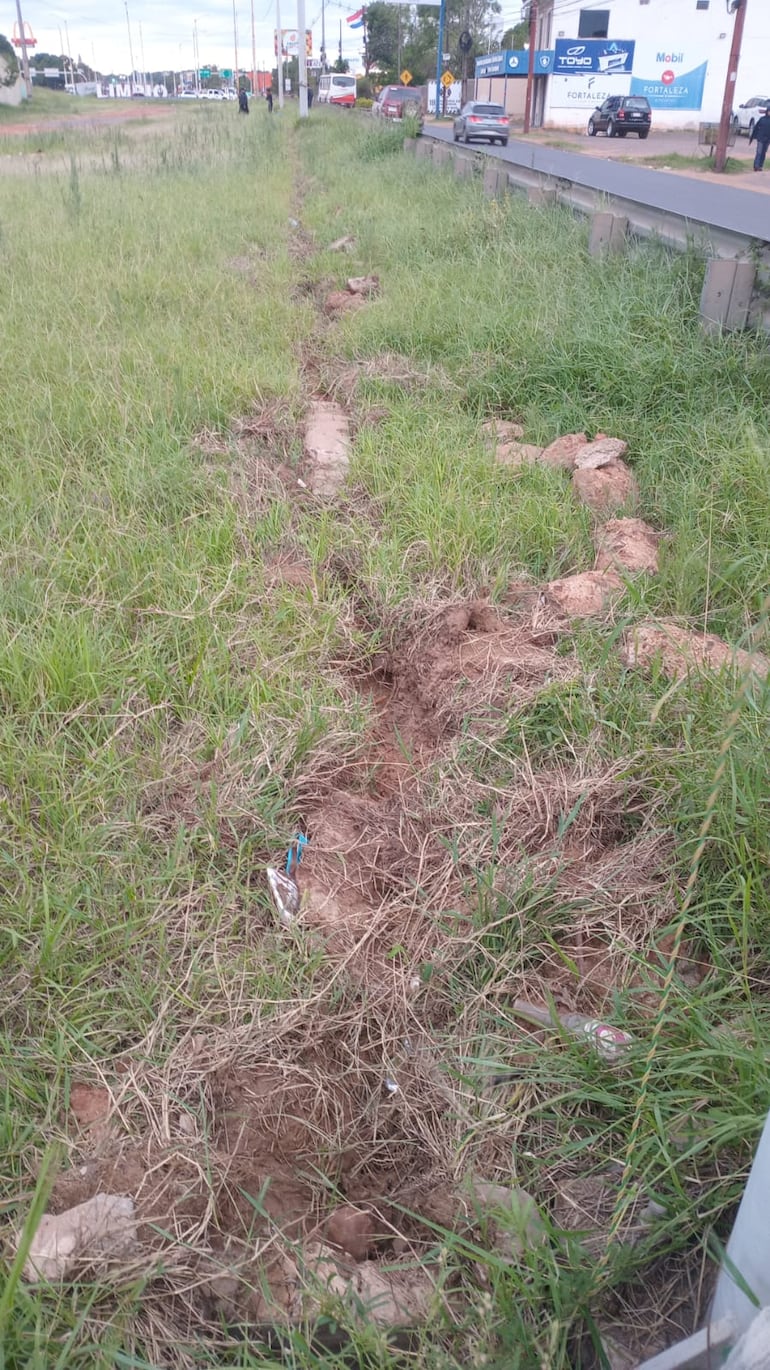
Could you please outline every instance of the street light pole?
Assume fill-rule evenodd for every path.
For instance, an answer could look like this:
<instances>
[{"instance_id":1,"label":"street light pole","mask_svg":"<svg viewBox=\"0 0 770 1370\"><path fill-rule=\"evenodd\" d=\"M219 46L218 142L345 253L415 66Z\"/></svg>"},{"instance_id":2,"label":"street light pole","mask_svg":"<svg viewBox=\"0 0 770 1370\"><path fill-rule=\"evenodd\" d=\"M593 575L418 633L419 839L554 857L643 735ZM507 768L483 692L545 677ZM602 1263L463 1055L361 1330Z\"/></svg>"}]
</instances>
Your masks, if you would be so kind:
<instances>
[{"instance_id":1,"label":"street light pole","mask_svg":"<svg viewBox=\"0 0 770 1370\"><path fill-rule=\"evenodd\" d=\"M283 62L283 46L281 20L280 0L276 0L276 30L277 34L276 51L276 58L278 89L278 101L279 109L283 109L284 103Z\"/></svg>"},{"instance_id":2,"label":"street light pole","mask_svg":"<svg viewBox=\"0 0 770 1370\"><path fill-rule=\"evenodd\" d=\"M734 101L735 87L741 52L741 47L746 15L747 0L734 0L733 7L735 18L724 93L715 157L715 171L720 173L724 171L727 158L727 148Z\"/></svg>"},{"instance_id":3,"label":"street light pole","mask_svg":"<svg viewBox=\"0 0 770 1370\"><path fill-rule=\"evenodd\" d=\"M444 33L446 14L446 0L441 0L439 19L438 43L436 77L436 91L435 112L436 118L440 117L441 111L441 81L443 62L443 55Z\"/></svg>"},{"instance_id":4,"label":"street light pole","mask_svg":"<svg viewBox=\"0 0 770 1370\"><path fill-rule=\"evenodd\" d=\"M134 59L131 28L128 5L128 0L124 0L128 32L129 50L131 66L131 71L129 84L130 86L130 93L133 93L134 75L135 75L134 64Z\"/></svg>"},{"instance_id":5,"label":"street light pole","mask_svg":"<svg viewBox=\"0 0 770 1370\"><path fill-rule=\"evenodd\" d=\"M298 32L297 36L298 52L299 106L299 118L307 118L308 114L307 61L306 36L305 31L306 21L305 0L297 0L297 20Z\"/></svg>"}]
</instances>

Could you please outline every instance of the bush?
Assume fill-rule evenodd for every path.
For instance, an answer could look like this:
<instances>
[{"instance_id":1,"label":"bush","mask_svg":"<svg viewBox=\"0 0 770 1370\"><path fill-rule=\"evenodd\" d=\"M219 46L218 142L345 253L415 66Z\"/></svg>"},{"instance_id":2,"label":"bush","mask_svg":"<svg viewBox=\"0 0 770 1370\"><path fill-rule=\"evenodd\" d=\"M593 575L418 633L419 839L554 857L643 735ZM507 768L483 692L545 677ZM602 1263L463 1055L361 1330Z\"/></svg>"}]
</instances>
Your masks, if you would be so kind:
<instances>
[{"instance_id":1,"label":"bush","mask_svg":"<svg viewBox=\"0 0 770 1370\"><path fill-rule=\"evenodd\" d=\"M367 110L371 109L374 103L372 99L365 97L361 97L356 99L356 108Z\"/></svg>"},{"instance_id":2,"label":"bush","mask_svg":"<svg viewBox=\"0 0 770 1370\"><path fill-rule=\"evenodd\" d=\"M4 35L0 34L0 86L10 86L14 85L19 75L19 64L13 47Z\"/></svg>"}]
</instances>

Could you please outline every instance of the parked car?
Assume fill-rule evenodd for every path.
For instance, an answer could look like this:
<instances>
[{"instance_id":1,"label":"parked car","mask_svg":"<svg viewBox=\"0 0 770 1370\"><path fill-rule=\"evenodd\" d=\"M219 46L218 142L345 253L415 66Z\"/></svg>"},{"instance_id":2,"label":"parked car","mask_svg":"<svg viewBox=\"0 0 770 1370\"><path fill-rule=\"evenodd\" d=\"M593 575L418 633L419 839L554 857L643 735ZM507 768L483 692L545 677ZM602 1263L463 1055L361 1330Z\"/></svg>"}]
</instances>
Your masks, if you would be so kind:
<instances>
[{"instance_id":1,"label":"parked car","mask_svg":"<svg viewBox=\"0 0 770 1370\"><path fill-rule=\"evenodd\" d=\"M453 125L453 140L457 143L461 138L467 144L475 140L485 140L492 144L498 142L503 146L507 146L509 134L509 118L502 105L478 101L469 101L462 108Z\"/></svg>"},{"instance_id":2,"label":"parked car","mask_svg":"<svg viewBox=\"0 0 770 1370\"><path fill-rule=\"evenodd\" d=\"M753 97L739 106L733 117L737 120L737 130L739 134L745 134L751 138L755 124L767 108L770 108L770 99L759 97Z\"/></svg>"},{"instance_id":3,"label":"parked car","mask_svg":"<svg viewBox=\"0 0 770 1370\"><path fill-rule=\"evenodd\" d=\"M595 109L588 122L587 131L589 136L594 136L601 131L605 131L608 137L625 137L628 132L637 134L640 139L647 139L651 125L651 110L647 97L633 95L629 96L612 96L605 100L603 104Z\"/></svg>"},{"instance_id":4,"label":"parked car","mask_svg":"<svg viewBox=\"0 0 770 1370\"><path fill-rule=\"evenodd\" d=\"M417 118L421 128L424 121L424 93L423 88L391 85L383 88L372 108L372 115L376 117L398 121L410 116Z\"/></svg>"},{"instance_id":5,"label":"parked car","mask_svg":"<svg viewBox=\"0 0 770 1370\"><path fill-rule=\"evenodd\" d=\"M198 93L194 90L185 90L180 93L178 98L183 99L198 99Z\"/></svg>"},{"instance_id":6,"label":"parked car","mask_svg":"<svg viewBox=\"0 0 770 1370\"><path fill-rule=\"evenodd\" d=\"M227 98L223 89L219 88L213 88L205 91L206 99L217 101L223 101Z\"/></svg>"}]
</instances>

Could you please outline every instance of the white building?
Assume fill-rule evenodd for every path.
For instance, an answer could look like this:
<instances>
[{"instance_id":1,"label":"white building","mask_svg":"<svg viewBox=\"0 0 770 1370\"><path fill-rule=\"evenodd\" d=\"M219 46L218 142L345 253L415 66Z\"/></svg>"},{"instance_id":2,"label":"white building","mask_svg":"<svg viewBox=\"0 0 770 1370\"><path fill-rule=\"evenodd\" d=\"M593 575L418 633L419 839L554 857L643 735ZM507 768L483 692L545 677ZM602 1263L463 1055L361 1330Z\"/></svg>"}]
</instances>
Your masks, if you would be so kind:
<instances>
[{"instance_id":1,"label":"white building","mask_svg":"<svg viewBox=\"0 0 770 1370\"><path fill-rule=\"evenodd\" d=\"M584 128L590 112L610 94L643 93L651 102L654 128L687 129L720 117L735 15L728 12L728 0L602 0L597 5L584 0L539 0L537 46L541 73L536 82L535 123L553 127ZM747 7L743 45L733 107L754 96L770 97L770 0L743 0ZM506 72L506 102L512 112L523 106L522 75L527 66L522 54L500 54L507 60L498 70ZM502 98L503 80L477 81L480 98Z\"/></svg>"}]
</instances>

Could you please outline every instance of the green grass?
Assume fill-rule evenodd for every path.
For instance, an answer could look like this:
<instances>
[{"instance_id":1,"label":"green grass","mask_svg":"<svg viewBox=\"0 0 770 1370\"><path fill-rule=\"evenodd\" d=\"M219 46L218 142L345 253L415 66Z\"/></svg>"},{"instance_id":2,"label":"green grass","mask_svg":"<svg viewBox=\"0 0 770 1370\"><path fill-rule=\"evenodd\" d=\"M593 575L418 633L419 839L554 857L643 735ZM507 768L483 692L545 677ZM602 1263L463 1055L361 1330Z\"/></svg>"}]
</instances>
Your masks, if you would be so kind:
<instances>
[{"instance_id":1,"label":"green grass","mask_svg":"<svg viewBox=\"0 0 770 1370\"><path fill-rule=\"evenodd\" d=\"M0 810L3 874L0 918L3 1210L9 1229L22 1226L51 1146L81 1158L64 1113L70 1083L138 1055L154 1111L192 1032L248 1050L287 1004L325 1024L358 1000L311 939L285 943L272 934L262 870L287 844L322 766L354 757L366 722L347 681L439 596L504 595L512 580L541 581L592 565L591 525L556 472L499 470L481 440L480 419L494 413L521 419L533 443L578 429L626 437L647 518L667 532L659 578L630 589L624 615L672 614L738 642L767 643L760 609L770 576L769 361L765 342L749 334L707 338L697 324L703 261L647 244L600 263L586 254L586 226L562 210L484 200L480 190L399 154L400 133L326 116L296 128L291 117L194 108L143 134L51 132L68 164L13 183L0 208L0 255L4 284L0 474ZM696 1259L710 1233L725 1237L767 1103L768 853L767 697L758 691L741 713L700 874L687 938L709 973L696 989L676 981L633 1161L634 1174L666 1207L661 1249L616 1250L604 1271L573 1239L510 1265L458 1237L436 1237L444 1272L468 1292L453 1321L439 1313L418 1354L419 1365L586 1366L601 1285L633 1292ZM510 986L538 982L545 959L586 911L540 883L510 883L492 793L506 794L519 767L620 766L671 840L671 890L687 876L734 694L729 679L684 686L620 669L614 625L577 630L578 673L486 727L469 716L447 774L429 772L432 820L466 885L468 955L424 973L435 1000L427 1025L443 1059L503 1059L511 1049ZM615 1076L579 1050L533 1050L524 1082L468 1134L459 1127L453 1163L494 1164L547 1203L555 1175L595 1168L624 1153L644 1063ZM0 1305L0 1333L6 1366L272 1365L280 1358L246 1341L167 1340L144 1310L161 1283L133 1277L38 1291L13 1278ZM260 449L233 437L233 421L274 405L294 432L308 394L301 361L312 353L333 370L370 360L354 403L387 411L356 435L351 495L327 509L250 487ZM374 269L382 294L323 336L306 286ZM314 586L275 585L266 562L286 548L305 558ZM354 1330L353 1364L388 1367L397 1361L378 1332ZM618 984L613 1011L647 1042L651 1028L632 985ZM341 1366L341 1354L305 1349L298 1330L282 1364ZM383 352L401 353L422 382L410 388L377 373ZM314 237L311 256L290 253L290 217ZM466 790L479 804L461 824L447 795ZM350 258L324 251L343 232L357 238ZM199 777L220 748L226 764L217 784ZM128 1126L143 1136L145 1113L127 1103ZM612 936L634 938L616 910Z\"/></svg>"},{"instance_id":2,"label":"green grass","mask_svg":"<svg viewBox=\"0 0 770 1370\"><path fill-rule=\"evenodd\" d=\"M689 156L678 153L663 153L644 158L644 164L649 167L673 170L682 169L694 169L701 172L712 172L714 168L714 158L706 155L699 155ZM750 170L753 164L753 158L727 157L723 173L730 174L741 174ZM639 158L620 158L619 160L638 162Z\"/></svg>"}]
</instances>

